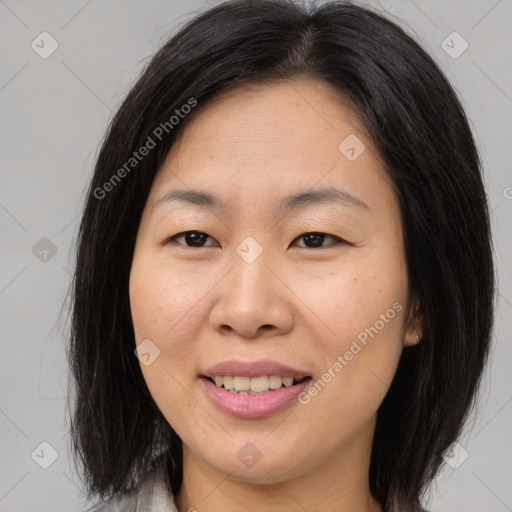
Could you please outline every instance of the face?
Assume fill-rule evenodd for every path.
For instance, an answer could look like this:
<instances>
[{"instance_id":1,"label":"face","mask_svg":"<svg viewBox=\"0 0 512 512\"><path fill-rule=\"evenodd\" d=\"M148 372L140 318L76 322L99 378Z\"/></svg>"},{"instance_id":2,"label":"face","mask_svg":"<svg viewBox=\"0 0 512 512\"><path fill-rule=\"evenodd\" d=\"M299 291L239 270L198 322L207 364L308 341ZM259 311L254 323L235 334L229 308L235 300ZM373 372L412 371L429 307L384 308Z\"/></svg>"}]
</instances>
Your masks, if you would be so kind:
<instances>
[{"instance_id":1,"label":"face","mask_svg":"<svg viewBox=\"0 0 512 512\"><path fill-rule=\"evenodd\" d=\"M369 454L377 410L394 376L403 347L416 341L417 326L410 319L409 293L399 204L392 186L360 121L330 86L317 81L299 80L270 85L240 85L222 94L191 120L154 179L139 228L130 278L131 310L143 375L159 409L183 441L185 462L194 460L208 470L229 473L232 479L257 483L273 482L306 475ZM180 195L176 191L200 191L212 198ZM244 394L223 387L251 390Z\"/></svg>"}]
</instances>

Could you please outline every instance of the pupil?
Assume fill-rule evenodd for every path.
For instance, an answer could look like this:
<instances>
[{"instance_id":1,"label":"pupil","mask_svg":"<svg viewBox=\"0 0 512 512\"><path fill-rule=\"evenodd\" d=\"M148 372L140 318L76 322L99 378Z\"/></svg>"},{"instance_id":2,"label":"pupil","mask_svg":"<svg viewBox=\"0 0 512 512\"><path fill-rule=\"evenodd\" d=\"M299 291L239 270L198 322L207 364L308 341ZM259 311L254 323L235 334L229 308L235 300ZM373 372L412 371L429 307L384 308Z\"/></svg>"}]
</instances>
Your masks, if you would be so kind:
<instances>
[{"instance_id":1,"label":"pupil","mask_svg":"<svg viewBox=\"0 0 512 512\"><path fill-rule=\"evenodd\" d=\"M187 242L191 241L191 244L194 245L200 245L201 243L201 238L205 236L204 234L196 232L191 232L193 233L188 233L186 236L188 237Z\"/></svg>"},{"instance_id":2,"label":"pupil","mask_svg":"<svg viewBox=\"0 0 512 512\"><path fill-rule=\"evenodd\" d=\"M307 246L308 241L312 241L314 246L316 247L321 245L325 236L325 235L318 233L309 233L311 234L304 235L304 238Z\"/></svg>"}]
</instances>

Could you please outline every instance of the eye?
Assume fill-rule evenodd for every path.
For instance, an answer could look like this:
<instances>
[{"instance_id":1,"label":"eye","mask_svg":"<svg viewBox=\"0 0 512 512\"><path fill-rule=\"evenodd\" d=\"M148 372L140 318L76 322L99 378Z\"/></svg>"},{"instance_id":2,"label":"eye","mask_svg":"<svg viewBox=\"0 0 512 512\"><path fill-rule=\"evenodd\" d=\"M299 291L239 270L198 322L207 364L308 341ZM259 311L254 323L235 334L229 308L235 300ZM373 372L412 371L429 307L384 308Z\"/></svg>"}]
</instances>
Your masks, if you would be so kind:
<instances>
[{"instance_id":1,"label":"eye","mask_svg":"<svg viewBox=\"0 0 512 512\"><path fill-rule=\"evenodd\" d=\"M176 234L165 240L164 245L166 245L172 242L175 242L181 245L185 245L189 247L204 247L203 243L207 238L211 238L206 233L198 231L187 231L182 233ZM176 241L181 238L185 239L185 244Z\"/></svg>"},{"instance_id":2,"label":"eye","mask_svg":"<svg viewBox=\"0 0 512 512\"><path fill-rule=\"evenodd\" d=\"M211 247L215 245L204 245L204 242L209 238L213 240L214 239L202 231L187 231L172 236L164 241L163 245L174 243L188 247L196 248ZM347 244L349 243L333 235L319 232L307 232L295 238L294 242L300 239L304 239L305 245L300 246L298 247L314 249L325 247L323 244L326 238L330 238L335 241L327 246L342 244ZM184 243L177 240L183 239Z\"/></svg>"},{"instance_id":3,"label":"eye","mask_svg":"<svg viewBox=\"0 0 512 512\"><path fill-rule=\"evenodd\" d=\"M317 232L309 232L301 235L294 240L304 239L305 245L300 246L298 247L313 248L319 248L326 247L322 245L326 238L327 237L333 239L335 243L328 244L327 247L334 245L343 244L347 244L349 243L337 237L325 233Z\"/></svg>"}]
</instances>

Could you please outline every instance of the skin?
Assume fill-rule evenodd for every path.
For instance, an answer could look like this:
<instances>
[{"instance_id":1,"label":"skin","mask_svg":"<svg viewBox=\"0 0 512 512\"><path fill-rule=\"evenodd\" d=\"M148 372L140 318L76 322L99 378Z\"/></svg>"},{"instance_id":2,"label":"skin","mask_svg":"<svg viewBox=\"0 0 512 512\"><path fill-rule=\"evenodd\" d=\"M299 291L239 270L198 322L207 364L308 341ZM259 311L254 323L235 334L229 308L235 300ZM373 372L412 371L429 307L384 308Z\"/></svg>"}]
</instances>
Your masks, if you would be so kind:
<instances>
[{"instance_id":1,"label":"skin","mask_svg":"<svg viewBox=\"0 0 512 512\"><path fill-rule=\"evenodd\" d=\"M371 448L377 411L394 376L404 346L413 345L421 334L421 319L416 300L409 293L400 210L397 197L361 122L334 88L311 79L298 79L269 85L239 85L224 92L192 118L155 177L139 227L130 279L130 300L137 345L148 338L161 350L158 359L141 369L155 402L184 443L183 485L176 499L179 511L270 511L291 512L308 510L348 512L382 511L382 506L370 495L368 477ZM210 365L233 358L247 360L270 359L306 371L316 382L359 335L396 303L403 307L322 390L305 405L297 401L269 417L251 420L235 418L219 410L208 398L198 377ZM350 192L369 207L324 203L284 214L273 209L281 197L329 185ZM178 202L157 202L171 188L198 188L218 196L229 205L225 211ZM355 134L367 148L352 162L337 148L349 134ZM235 250L248 235L258 241L264 252L249 264ZM259 462L247 468L236 455L250 441L262 453ZM171 236L188 230L206 233L197 246L184 236L165 244ZM309 232L325 233L350 243L340 243L328 236L316 246L300 236Z\"/></svg>"}]
</instances>

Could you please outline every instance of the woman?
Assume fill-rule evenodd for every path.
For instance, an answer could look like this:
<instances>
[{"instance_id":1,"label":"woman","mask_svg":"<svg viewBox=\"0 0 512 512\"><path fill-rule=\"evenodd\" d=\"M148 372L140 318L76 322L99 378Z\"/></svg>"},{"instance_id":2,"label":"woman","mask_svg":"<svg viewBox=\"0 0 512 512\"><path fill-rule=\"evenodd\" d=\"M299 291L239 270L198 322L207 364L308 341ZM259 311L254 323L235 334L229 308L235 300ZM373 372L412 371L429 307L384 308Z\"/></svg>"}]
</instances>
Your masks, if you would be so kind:
<instances>
[{"instance_id":1,"label":"woman","mask_svg":"<svg viewBox=\"0 0 512 512\"><path fill-rule=\"evenodd\" d=\"M114 117L98 157L81 225L74 288L73 329L69 356L77 389L71 430L77 459L81 462L90 497L102 498L92 511L291 510L421 512L421 499L458 436L474 400L489 349L493 316L494 278L487 202L473 137L456 94L431 58L396 25L368 9L337 2L307 8L286 0L234 1L220 4L192 20L154 56Z\"/></svg>"}]
</instances>

